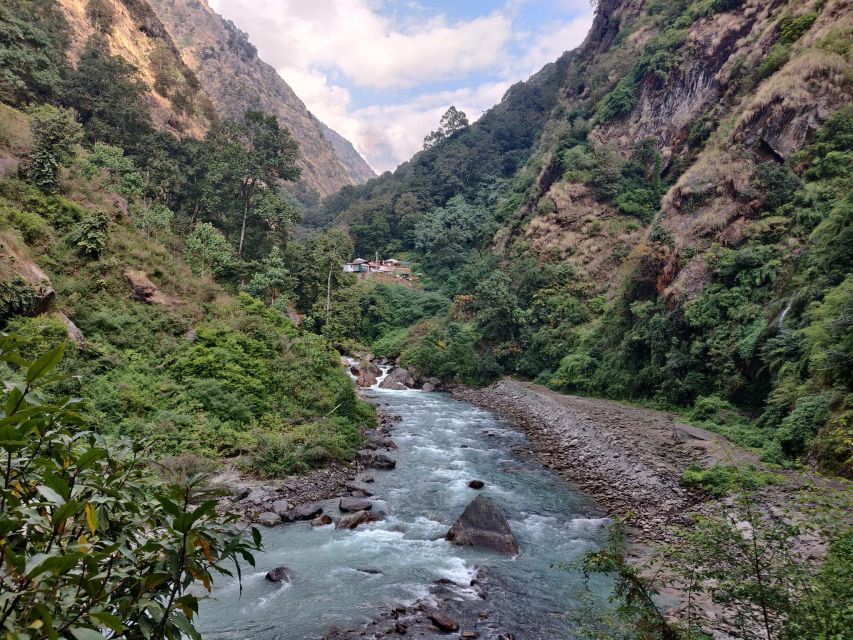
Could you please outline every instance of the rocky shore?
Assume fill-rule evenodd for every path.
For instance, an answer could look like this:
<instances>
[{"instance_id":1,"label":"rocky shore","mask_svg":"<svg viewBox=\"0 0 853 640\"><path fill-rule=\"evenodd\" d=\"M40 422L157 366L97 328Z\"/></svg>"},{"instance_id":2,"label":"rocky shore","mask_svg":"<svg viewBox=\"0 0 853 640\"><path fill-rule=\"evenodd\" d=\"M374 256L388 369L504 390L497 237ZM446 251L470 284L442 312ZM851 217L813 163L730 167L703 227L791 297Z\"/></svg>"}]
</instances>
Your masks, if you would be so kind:
<instances>
[{"instance_id":1,"label":"rocky shore","mask_svg":"<svg viewBox=\"0 0 853 640\"><path fill-rule=\"evenodd\" d=\"M683 487L679 481L685 469L692 463L706 464L711 459L725 455L725 441L717 435L679 422L669 413L634 408L612 402L560 395L543 388L513 380L505 380L483 389L456 388L454 396L500 414L530 436L533 454L547 466L555 470L593 497L611 513L625 518L635 529L633 538L640 541L662 541L671 539L667 527L684 523L685 514L704 501L704 497Z\"/></svg>"},{"instance_id":2,"label":"rocky shore","mask_svg":"<svg viewBox=\"0 0 853 640\"><path fill-rule=\"evenodd\" d=\"M239 513L243 522L271 526L299 520L312 520L323 514L323 509L317 503L335 498L351 498L362 499L371 495L369 487L373 480L373 469L386 470L394 468L395 462L391 453L397 447L390 438L393 426L399 418L379 409L378 428L363 430L364 443L355 460L349 464L335 464L303 474L265 481L229 469L211 478L211 485L223 487L226 494L220 499L219 510Z\"/></svg>"}]
</instances>

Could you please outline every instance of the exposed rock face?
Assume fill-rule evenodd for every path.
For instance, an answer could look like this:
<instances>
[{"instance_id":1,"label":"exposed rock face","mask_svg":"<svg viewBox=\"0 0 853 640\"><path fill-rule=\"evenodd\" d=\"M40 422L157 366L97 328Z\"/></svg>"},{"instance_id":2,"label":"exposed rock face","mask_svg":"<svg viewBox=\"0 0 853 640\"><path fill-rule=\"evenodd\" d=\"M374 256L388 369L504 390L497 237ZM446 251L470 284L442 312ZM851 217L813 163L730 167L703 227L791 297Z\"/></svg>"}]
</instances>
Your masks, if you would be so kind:
<instances>
[{"instance_id":1,"label":"exposed rock face","mask_svg":"<svg viewBox=\"0 0 853 640\"><path fill-rule=\"evenodd\" d=\"M504 515L498 506L491 500L480 495L471 502L447 534L446 539L454 544L462 546L473 546L486 548L502 552L517 554L519 550L517 543Z\"/></svg>"},{"instance_id":2,"label":"exposed rock face","mask_svg":"<svg viewBox=\"0 0 853 640\"><path fill-rule=\"evenodd\" d=\"M346 163L338 157L320 122L272 67L259 59L256 48L250 43L246 34L214 12L205 0L149 0L180 51L182 60L197 76L219 115L228 118L240 117L248 109L259 110L276 116L291 132L300 145L299 163L302 169L302 183L322 196L330 195L344 186L363 183L367 174L372 172L363 160L359 167L349 151ZM353 165L352 174L346 165Z\"/></svg>"},{"instance_id":3,"label":"exposed rock face","mask_svg":"<svg viewBox=\"0 0 853 640\"><path fill-rule=\"evenodd\" d=\"M58 312L54 315L66 326L67 335L68 339L75 343L79 348L83 348L85 345L85 337L81 330L62 312Z\"/></svg>"},{"instance_id":4,"label":"exposed rock face","mask_svg":"<svg viewBox=\"0 0 853 640\"><path fill-rule=\"evenodd\" d=\"M289 567L281 566L271 570L265 575L265 579L271 582L277 583L284 582L292 582L293 574Z\"/></svg>"},{"instance_id":5,"label":"exposed rock face","mask_svg":"<svg viewBox=\"0 0 853 640\"><path fill-rule=\"evenodd\" d=\"M160 304L173 306L181 302L176 298L164 294L148 277L144 271L128 269L124 272L124 276L131 286L133 299L137 301L152 304Z\"/></svg>"},{"instance_id":6,"label":"exposed rock face","mask_svg":"<svg viewBox=\"0 0 853 640\"><path fill-rule=\"evenodd\" d=\"M68 23L72 58L78 58L90 37L99 32L111 55L121 56L138 70L140 78L148 88L147 100L154 123L158 128L180 136L203 136L215 115L209 98L198 85L198 80L184 62L169 33L146 0L101 0L114 16L111 26L92 25L87 10L90 3L86 0L58 0L58 4ZM162 75L167 68L168 78Z\"/></svg>"},{"instance_id":7,"label":"exposed rock face","mask_svg":"<svg viewBox=\"0 0 853 640\"><path fill-rule=\"evenodd\" d=\"M55 291L47 275L35 262L31 257L28 248L12 233L5 231L0 231L0 281L12 281L16 278L20 278L31 287L36 296L36 302L30 312L33 316L48 312L52 307L55 297Z\"/></svg>"},{"instance_id":8,"label":"exposed rock face","mask_svg":"<svg viewBox=\"0 0 853 640\"><path fill-rule=\"evenodd\" d=\"M332 146L338 158L346 168L350 176L359 184L366 182L377 176L373 170L356 150L351 142L332 129L320 122L320 124L323 134Z\"/></svg>"}]
</instances>

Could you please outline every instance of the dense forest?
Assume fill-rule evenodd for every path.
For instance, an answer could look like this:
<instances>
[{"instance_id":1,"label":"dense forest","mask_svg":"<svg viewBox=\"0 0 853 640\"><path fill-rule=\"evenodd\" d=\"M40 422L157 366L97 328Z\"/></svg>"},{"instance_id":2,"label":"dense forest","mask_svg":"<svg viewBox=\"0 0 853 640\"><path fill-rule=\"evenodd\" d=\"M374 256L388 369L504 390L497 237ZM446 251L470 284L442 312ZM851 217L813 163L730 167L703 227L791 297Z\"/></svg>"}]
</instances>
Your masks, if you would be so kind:
<instances>
[{"instance_id":1,"label":"dense forest","mask_svg":"<svg viewBox=\"0 0 853 640\"><path fill-rule=\"evenodd\" d=\"M844 0L775 1L762 8L744 0L601 0L586 43L509 89L501 101L473 124L453 107L419 153L392 172L319 200L300 193L300 145L274 115L250 110L231 120L214 116L194 75L163 50L159 91L188 123L184 132L156 120L141 70L111 51L104 37L115 19L107 2L88 0L85 16L92 34L73 56L68 20L52 0L6 0L0 7L0 368L5 384L0 434L3 451L1 618L21 638L169 637L195 636L193 582L205 587L237 559L250 564L260 538L237 535L203 485L201 473L227 465L257 477L279 477L353 460L377 411L357 395L340 356L387 358L444 383L481 386L510 374L562 391L665 408L750 450L778 469L810 468L853 479L853 108L850 104L853 20ZM382 284L342 272L343 262L376 255L412 261L417 286ZM832 547L823 593L849 568L849 533Z\"/></svg>"}]
</instances>

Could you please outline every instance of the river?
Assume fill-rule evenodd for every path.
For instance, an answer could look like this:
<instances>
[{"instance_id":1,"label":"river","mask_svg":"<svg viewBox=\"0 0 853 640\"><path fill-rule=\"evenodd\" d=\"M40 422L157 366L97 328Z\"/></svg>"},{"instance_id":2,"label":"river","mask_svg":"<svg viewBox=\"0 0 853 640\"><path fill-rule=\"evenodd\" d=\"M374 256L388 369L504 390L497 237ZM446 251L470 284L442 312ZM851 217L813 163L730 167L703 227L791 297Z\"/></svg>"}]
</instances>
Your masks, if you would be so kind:
<instances>
[{"instance_id":1,"label":"river","mask_svg":"<svg viewBox=\"0 0 853 640\"><path fill-rule=\"evenodd\" d=\"M335 530L333 526L312 528L306 521L263 530L265 552L257 554L257 570L244 573L242 596L235 581L218 580L212 598L201 604L199 627L206 640L298 640L321 637L331 626L350 628L373 619L380 608L399 602L408 603L427 596L436 579L445 578L466 586L480 566L486 570L489 597L481 600L472 589L455 589L464 628L476 628L482 639L497 638L500 632L513 632L518 640L573 638L565 613L578 608L582 582L577 571L563 567L602 541L606 522L596 505L563 480L528 457L514 451L526 444L525 436L490 413L441 393L372 389L370 399L402 418L392 435L400 450L391 452L398 462L396 470L371 472L376 481L369 486L379 500L374 508L388 511L384 520L351 530ZM467 487L472 478L486 482L482 493L496 501L506 514L522 552L516 558L452 545L441 538L466 506L479 492ZM275 585L263 579L266 571L281 564L293 569L293 583ZM356 570L368 564L383 571L372 575ZM323 504L327 513L337 514L336 500ZM596 598L603 598L604 584L598 583Z\"/></svg>"}]
</instances>

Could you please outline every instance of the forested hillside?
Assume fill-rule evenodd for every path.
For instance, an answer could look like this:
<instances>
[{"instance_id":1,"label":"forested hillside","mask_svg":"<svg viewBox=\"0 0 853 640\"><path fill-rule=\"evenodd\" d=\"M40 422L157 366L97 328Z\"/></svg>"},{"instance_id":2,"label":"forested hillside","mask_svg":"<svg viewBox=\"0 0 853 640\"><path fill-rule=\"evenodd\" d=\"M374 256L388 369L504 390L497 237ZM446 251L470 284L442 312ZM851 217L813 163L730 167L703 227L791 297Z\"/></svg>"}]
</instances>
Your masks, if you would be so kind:
<instances>
[{"instance_id":1,"label":"forested hillside","mask_svg":"<svg viewBox=\"0 0 853 640\"><path fill-rule=\"evenodd\" d=\"M328 233L307 246L289 242L289 230L300 213L282 182L299 177L299 146L274 117L250 111L234 121L216 121L201 140L181 139L158 129L149 107L149 90L140 73L93 34L76 61L68 62L63 49L72 28L52 4L22 2L3 6L2 58L23 61L17 66L4 66L0 112L0 242L0 325L23 338L16 351L31 361L66 340L70 343L60 370L71 377L52 392L54 398L68 393L86 398L85 419L99 433L147 443L156 459L190 454L198 465L227 461L259 474L300 471L353 456L361 437L357 428L373 423L372 408L358 400L331 343L296 326L286 316L297 297L309 308L325 294L326 274L300 276L329 261L337 268L351 247L345 236ZM6 366L3 377L13 379L20 374Z\"/></svg>"},{"instance_id":2,"label":"forested hillside","mask_svg":"<svg viewBox=\"0 0 853 640\"><path fill-rule=\"evenodd\" d=\"M853 474L851 440L851 218L851 11L846 0L781 1L715 0L643 1L602 0L586 43L513 89L479 121L415 156L398 170L358 188L346 188L325 203L326 218L348 223L360 254L409 252L432 289L454 300L448 314L383 334L373 348L432 374L471 383L485 382L504 372L519 373L561 390L668 405L748 446L760 449L765 460L786 463L804 456L837 473Z\"/></svg>"}]
</instances>

